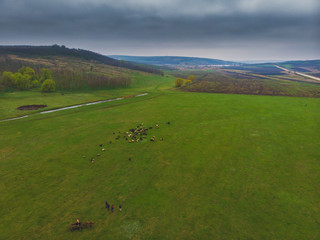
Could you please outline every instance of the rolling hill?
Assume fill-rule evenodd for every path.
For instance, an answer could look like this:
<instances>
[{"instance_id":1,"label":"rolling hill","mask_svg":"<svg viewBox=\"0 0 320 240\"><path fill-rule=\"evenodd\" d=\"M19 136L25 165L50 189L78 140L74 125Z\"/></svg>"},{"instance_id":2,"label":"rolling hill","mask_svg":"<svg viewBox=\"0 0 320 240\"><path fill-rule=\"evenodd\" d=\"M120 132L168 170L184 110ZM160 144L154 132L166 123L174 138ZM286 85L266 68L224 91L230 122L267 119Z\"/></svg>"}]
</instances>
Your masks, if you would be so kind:
<instances>
[{"instance_id":1,"label":"rolling hill","mask_svg":"<svg viewBox=\"0 0 320 240\"><path fill-rule=\"evenodd\" d=\"M130 62L121 61L87 50L71 48L71 49L64 46L53 45L51 46L0 46L0 56L9 55L14 55L22 57L58 57L56 56L73 57L90 61L95 61L106 65L119 67L129 69L152 73L161 74L161 71L150 67L138 65Z\"/></svg>"},{"instance_id":2,"label":"rolling hill","mask_svg":"<svg viewBox=\"0 0 320 240\"><path fill-rule=\"evenodd\" d=\"M144 56L136 56L116 55L112 55L108 56L116 59L139 63L144 64L156 65L165 66L170 66L174 67L181 66L205 66L220 65L218 66L225 65L237 65L238 63L230 61L226 61L217 59L203 58L190 57L172 56L150 56L152 57Z\"/></svg>"}]
</instances>

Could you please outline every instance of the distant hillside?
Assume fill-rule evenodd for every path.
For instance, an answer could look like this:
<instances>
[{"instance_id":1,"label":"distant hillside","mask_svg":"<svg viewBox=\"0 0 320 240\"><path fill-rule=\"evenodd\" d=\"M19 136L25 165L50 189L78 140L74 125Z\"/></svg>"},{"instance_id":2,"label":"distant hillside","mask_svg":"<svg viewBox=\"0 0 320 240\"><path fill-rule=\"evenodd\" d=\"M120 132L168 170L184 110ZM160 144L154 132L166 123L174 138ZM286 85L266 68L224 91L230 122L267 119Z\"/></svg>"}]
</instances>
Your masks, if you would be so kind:
<instances>
[{"instance_id":1,"label":"distant hillside","mask_svg":"<svg viewBox=\"0 0 320 240\"><path fill-rule=\"evenodd\" d=\"M173 66L202 66L223 65L234 65L239 63L229 61L225 61L216 59L202 58L189 57L171 56L154 56L150 57L136 56L116 55L112 55L108 57L111 57L120 60L122 60L139 63L146 64L154 65Z\"/></svg>"},{"instance_id":2,"label":"distant hillside","mask_svg":"<svg viewBox=\"0 0 320 240\"><path fill-rule=\"evenodd\" d=\"M300 72L320 72L320 60L307 60L305 61L290 61L278 63L277 65L288 68L293 69Z\"/></svg>"},{"instance_id":3,"label":"distant hillside","mask_svg":"<svg viewBox=\"0 0 320 240\"><path fill-rule=\"evenodd\" d=\"M69 49L64 46L54 45L52 46L0 46L0 56L7 55L14 55L24 57L35 57L64 56L80 58L85 60L94 61L108 65L113 66L125 68L135 70L157 74L161 74L160 70L145 66L138 65L133 63L122 61L117 60L91 51L80 49Z\"/></svg>"},{"instance_id":4,"label":"distant hillside","mask_svg":"<svg viewBox=\"0 0 320 240\"><path fill-rule=\"evenodd\" d=\"M258 74L269 75L286 75L287 73L280 69L279 69L273 65L283 66L282 67L298 71L298 72L302 72L307 73L314 76L320 76L320 60L305 60L301 61L289 61L274 63L266 62L266 63L244 64L236 66L228 66L224 67L224 69L228 69L239 70L248 71L252 73Z\"/></svg>"},{"instance_id":5,"label":"distant hillside","mask_svg":"<svg viewBox=\"0 0 320 240\"><path fill-rule=\"evenodd\" d=\"M285 61L273 62L275 61L268 62L268 61L261 63L249 63L245 64L244 62L243 66L252 66L261 67L268 66L272 66L275 64L281 66L287 66L288 68L295 67L314 67L319 68L320 66L320 60L297 60L293 61Z\"/></svg>"}]
</instances>

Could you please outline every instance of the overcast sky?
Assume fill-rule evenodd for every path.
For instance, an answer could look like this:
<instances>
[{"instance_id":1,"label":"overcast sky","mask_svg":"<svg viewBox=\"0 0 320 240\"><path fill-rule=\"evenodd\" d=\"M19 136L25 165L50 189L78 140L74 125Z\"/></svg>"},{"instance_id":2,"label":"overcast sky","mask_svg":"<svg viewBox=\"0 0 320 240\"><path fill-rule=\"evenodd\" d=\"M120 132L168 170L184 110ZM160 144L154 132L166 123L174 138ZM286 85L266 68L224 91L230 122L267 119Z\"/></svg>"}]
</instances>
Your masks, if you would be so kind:
<instances>
[{"instance_id":1,"label":"overcast sky","mask_svg":"<svg viewBox=\"0 0 320 240\"><path fill-rule=\"evenodd\" d=\"M0 45L50 45L54 44L65 45L71 48L81 48L109 55L113 54L149 56L154 55L207 57L228 60L269 60L320 59L320 0L150 0L0 0Z\"/></svg>"}]
</instances>

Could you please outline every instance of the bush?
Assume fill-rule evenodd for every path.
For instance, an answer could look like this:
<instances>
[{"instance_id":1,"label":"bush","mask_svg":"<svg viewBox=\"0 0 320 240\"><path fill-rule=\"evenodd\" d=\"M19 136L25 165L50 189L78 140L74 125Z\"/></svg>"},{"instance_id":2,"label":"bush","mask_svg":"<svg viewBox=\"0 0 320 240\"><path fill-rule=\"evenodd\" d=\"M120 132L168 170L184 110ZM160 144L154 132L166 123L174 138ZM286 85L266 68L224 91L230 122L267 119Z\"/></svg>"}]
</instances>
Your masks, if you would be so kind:
<instances>
[{"instance_id":1,"label":"bush","mask_svg":"<svg viewBox=\"0 0 320 240\"><path fill-rule=\"evenodd\" d=\"M181 87L183 85L184 81L185 80L181 78L177 78L175 82L175 86L177 87Z\"/></svg>"},{"instance_id":2,"label":"bush","mask_svg":"<svg viewBox=\"0 0 320 240\"><path fill-rule=\"evenodd\" d=\"M50 79L46 79L43 83L41 89L42 92L54 92L56 89L56 84L54 80Z\"/></svg>"},{"instance_id":3,"label":"bush","mask_svg":"<svg viewBox=\"0 0 320 240\"><path fill-rule=\"evenodd\" d=\"M189 79L192 83L195 79L195 76L193 75L189 75L188 77L188 81Z\"/></svg>"},{"instance_id":4,"label":"bush","mask_svg":"<svg viewBox=\"0 0 320 240\"><path fill-rule=\"evenodd\" d=\"M187 79L185 83L185 85L187 85L193 82L189 79Z\"/></svg>"}]
</instances>

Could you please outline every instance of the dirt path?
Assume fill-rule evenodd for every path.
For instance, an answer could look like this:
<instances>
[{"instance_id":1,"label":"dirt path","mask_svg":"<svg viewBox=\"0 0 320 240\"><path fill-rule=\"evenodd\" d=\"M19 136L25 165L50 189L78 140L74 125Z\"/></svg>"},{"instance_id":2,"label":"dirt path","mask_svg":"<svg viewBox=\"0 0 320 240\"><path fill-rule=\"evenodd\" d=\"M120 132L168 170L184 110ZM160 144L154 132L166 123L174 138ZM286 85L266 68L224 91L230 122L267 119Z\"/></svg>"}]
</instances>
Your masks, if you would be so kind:
<instances>
[{"instance_id":1,"label":"dirt path","mask_svg":"<svg viewBox=\"0 0 320 240\"><path fill-rule=\"evenodd\" d=\"M60 111L65 110L72 109L84 106L88 106L97 104L101 103L117 101L122 100L128 97L122 97L120 98L110 99L93 102L81 104L74 105L72 106L64 107L56 109L43 111L42 112L38 112L38 114L45 114ZM2 122L16 120L29 117L31 115L23 115L25 116L11 118L7 119L0 120L0 122ZM143 94L133 95L131 96L133 97L139 97L144 96L150 94L148 93L141 93Z\"/></svg>"},{"instance_id":2,"label":"dirt path","mask_svg":"<svg viewBox=\"0 0 320 240\"><path fill-rule=\"evenodd\" d=\"M313 79L314 80L320 81L320 78L313 76L305 74L298 72L296 72L292 70L288 69L275 65L274 66L276 67L287 72L295 74L309 78Z\"/></svg>"}]
</instances>

